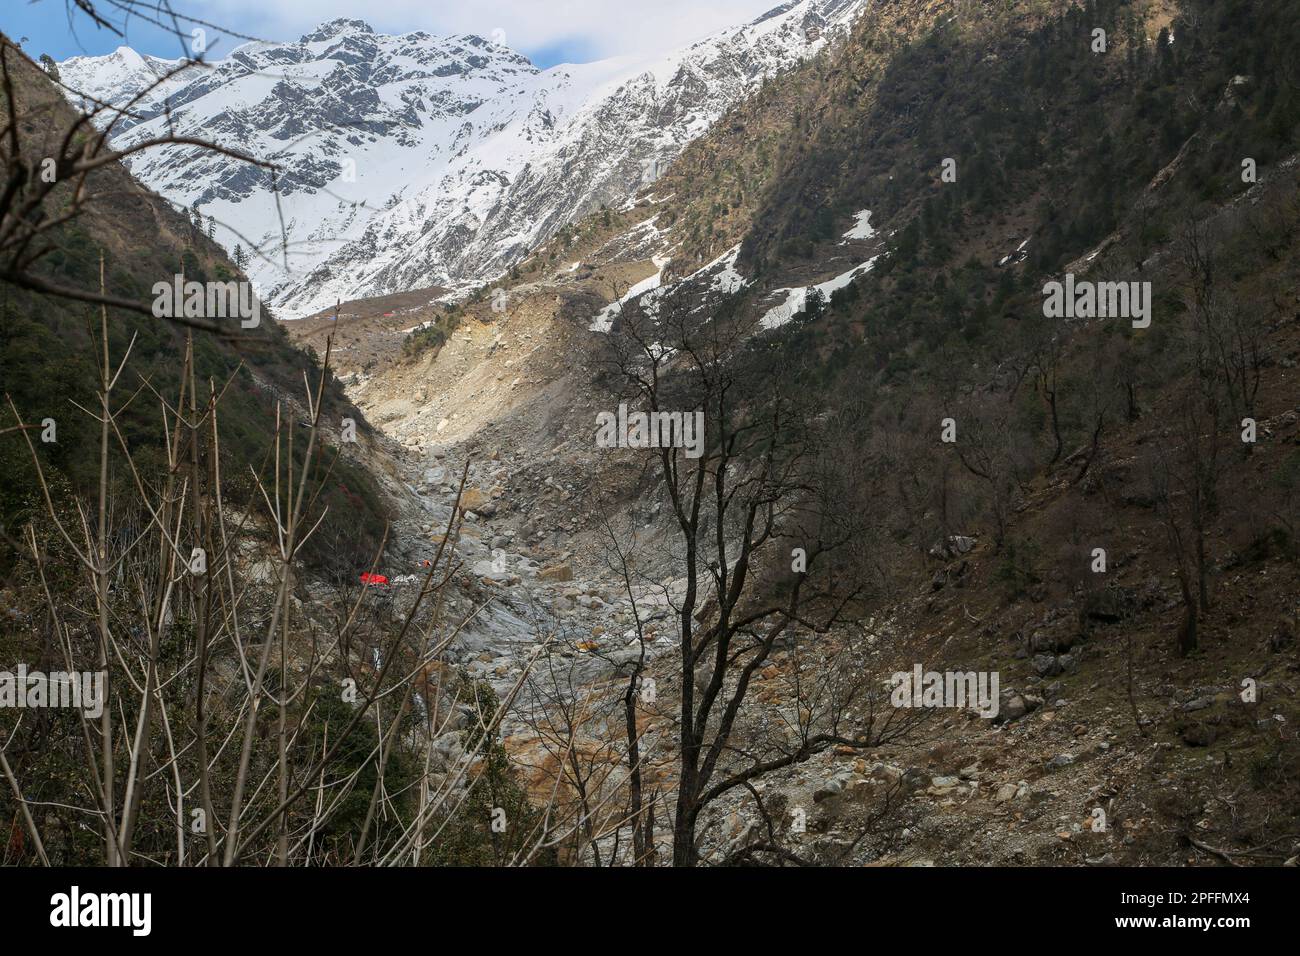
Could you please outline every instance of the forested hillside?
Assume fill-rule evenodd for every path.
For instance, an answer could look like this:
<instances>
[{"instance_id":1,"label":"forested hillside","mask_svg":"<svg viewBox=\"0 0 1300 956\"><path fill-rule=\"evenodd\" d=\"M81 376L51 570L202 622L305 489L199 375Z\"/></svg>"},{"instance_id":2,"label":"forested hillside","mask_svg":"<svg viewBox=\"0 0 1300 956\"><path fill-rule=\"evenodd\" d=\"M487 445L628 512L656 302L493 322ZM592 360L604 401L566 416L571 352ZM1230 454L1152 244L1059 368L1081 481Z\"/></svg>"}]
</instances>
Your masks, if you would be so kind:
<instances>
[{"instance_id":1,"label":"forested hillside","mask_svg":"<svg viewBox=\"0 0 1300 956\"><path fill-rule=\"evenodd\" d=\"M39 429L31 433L36 451L49 466L63 501L96 488L99 426L94 417L100 373L99 307L6 284L0 291L0 389L14 404L3 409L4 428L16 425L15 411L29 427L51 417L56 422L55 441L39 441ZM104 293L150 307L156 282L173 283L175 274L202 283L243 278L200 223L136 183L119 164L96 169L88 178L86 212L67 219L43 239L50 251L35 264L34 274L56 286L98 293L102 263ZM221 444L232 503L254 503L249 467L261 472L269 464L277 401L301 399L305 373L318 377L317 362L292 345L271 312L263 307L258 326L245 329L235 317L215 332L193 332L194 372L203 405L210 384L223 394ZM119 387L122 435L142 473L156 478L167 466L159 403L178 401L189 326L110 308L108 352L115 370L130 353ZM322 492L321 503L330 514L324 532L310 547L315 560L331 559L339 568L366 563L380 542L386 508L362 462L342 459ZM55 155L61 137L75 125L76 115L47 76L17 48L4 39L17 106L22 153L38 177L40 158ZM11 530L2 547L5 568L22 561L11 532L43 506L28 444L18 431L0 435L0 524ZM343 416L351 415L365 431L366 422L332 379L328 384L326 420L336 432ZM73 183L55 191L40 215L52 218L68 207ZM125 491L133 485L115 446L112 450L114 485ZM82 127L79 141L94 139L94 130Z\"/></svg>"}]
</instances>

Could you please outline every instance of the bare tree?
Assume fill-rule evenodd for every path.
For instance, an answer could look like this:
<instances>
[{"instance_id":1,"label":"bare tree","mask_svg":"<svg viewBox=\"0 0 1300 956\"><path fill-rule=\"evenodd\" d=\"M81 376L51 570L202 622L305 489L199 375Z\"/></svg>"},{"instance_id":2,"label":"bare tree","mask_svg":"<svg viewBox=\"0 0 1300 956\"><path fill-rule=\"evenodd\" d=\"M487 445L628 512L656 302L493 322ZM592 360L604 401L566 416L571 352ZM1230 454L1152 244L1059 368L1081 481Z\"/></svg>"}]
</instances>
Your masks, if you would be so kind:
<instances>
[{"instance_id":1,"label":"bare tree","mask_svg":"<svg viewBox=\"0 0 1300 956\"><path fill-rule=\"evenodd\" d=\"M688 455L680 442L665 442L651 451L680 545L681 591L673 596L679 642L678 775L673 831L673 864L691 867L700 861L697 830L704 809L724 795L833 746L872 748L905 732L908 722L896 709L884 714L870 704L866 678L827 688L816 701L803 700L789 734L763 734L742 744L743 709L756 673L766 666L779 646L799 640L801 634L827 634L863 596L862 579L845 559L857 525L841 507L833 454L819 442L817 411L803 406L782 386L782 376L751 367L762 346L752 344L752 324L702 317L683 296L670 292L651 295L620 315L611 346L610 368L618 399L632 399L649 413L703 414L703 442ZM746 381L765 380L765 392L746 388Z\"/></svg>"}]
</instances>

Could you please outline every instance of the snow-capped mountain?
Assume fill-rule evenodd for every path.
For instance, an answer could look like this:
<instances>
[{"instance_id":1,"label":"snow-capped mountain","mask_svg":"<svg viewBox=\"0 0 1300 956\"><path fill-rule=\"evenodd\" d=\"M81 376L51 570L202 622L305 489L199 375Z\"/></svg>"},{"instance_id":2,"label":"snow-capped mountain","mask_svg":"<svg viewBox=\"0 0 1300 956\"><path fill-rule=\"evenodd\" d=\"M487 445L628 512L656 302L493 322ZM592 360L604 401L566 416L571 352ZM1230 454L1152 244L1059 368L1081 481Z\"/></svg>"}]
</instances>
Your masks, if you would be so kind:
<instances>
[{"instance_id":1,"label":"snow-capped mountain","mask_svg":"<svg viewBox=\"0 0 1300 956\"><path fill-rule=\"evenodd\" d=\"M172 128L275 164L274 171L191 146L146 152L131 160L132 173L168 199L216 218L216 238L229 249L256 250L245 266L264 297L286 317L309 313L337 301L428 286L483 282L500 274L563 226L604 205L620 205L761 80L814 53L851 22L868 0L794 0L743 26L728 29L670 54L538 69L522 55L478 36L380 35L358 19L330 21L293 43L247 43L218 61L172 74L180 64L121 48L108 56L71 58L59 65L64 85L100 100L120 104L139 95L131 116L117 120L112 144L121 147Z\"/></svg>"}]
</instances>

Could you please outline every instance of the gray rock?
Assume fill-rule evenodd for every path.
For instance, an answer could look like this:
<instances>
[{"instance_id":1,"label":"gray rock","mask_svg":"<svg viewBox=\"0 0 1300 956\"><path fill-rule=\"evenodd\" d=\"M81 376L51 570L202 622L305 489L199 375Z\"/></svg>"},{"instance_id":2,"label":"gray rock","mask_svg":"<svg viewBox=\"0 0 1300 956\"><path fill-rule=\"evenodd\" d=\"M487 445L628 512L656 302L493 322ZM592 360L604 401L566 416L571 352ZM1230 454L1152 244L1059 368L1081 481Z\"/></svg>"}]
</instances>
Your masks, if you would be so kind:
<instances>
[{"instance_id":1,"label":"gray rock","mask_svg":"<svg viewBox=\"0 0 1300 956\"><path fill-rule=\"evenodd\" d=\"M905 786L911 789L915 789L924 785L927 776L923 771L918 768L913 767L905 771L902 778Z\"/></svg>"},{"instance_id":2,"label":"gray rock","mask_svg":"<svg viewBox=\"0 0 1300 956\"><path fill-rule=\"evenodd\" d=\"M904 777L904 771L900 768L893 765L882 762L877 762L871 767L870 776L874 779L883 780L892 783Z\"/></svg>"},{"instance_id":3,"label":"gray rock","mask_svg":"<svg viewBox=\"0 0 1300 956\"><path fill-rule=\"evenodd\" d=\"M965 554L970 552L976 544L976 540L972 537L961 535L954 535L949 538L949 543L952 549L958 554Z\"/></svg>"},{"instance_id":4,"label":"gray rock","mask_svg":"<svg viewBox=\"0 0 1300 956\"><path fill-rule=\"evenodd\" d=\"M1049 654L1037 654L1033 657L1032 666L1036 674L1041 677L1048 677L1061 673L1062 669L1062 665L1060 661L1055 655Z\"/></svg>"},{"instance_id":5,"label":"gray rock","mask_svg":"<svg viewBox=\"0 0 1300 956\"><path fill-rule=\"evenodd\" d=\"M1046 632L1038 631L1031 636L1029 644L1031 650L1036 653L1049 653L1057 650L1057 641L1056 637Z\"/></svg>"},{"instance_id":6,"label":"gray rock","mask_svg":"<svg viewBox=\"0 0 1300 956\"><path fill-rule=\"evenodd\" d=\"M1028 707L1024 698L1019 693L1011 696L1001 703L998 716L1005 721L1016 720L1028 713Z\"/></svg>"},{"instance_id":7,"label":"gray rock","mask_svg":"<svg viewBox=\"0 0 1300 956\"><path fill-rule=\"evenodd\" d=\"M840 771L821 785L813 794L814 802L819 803L844 792L853 776L852 771Z\"/></svg>"}]
</instances>

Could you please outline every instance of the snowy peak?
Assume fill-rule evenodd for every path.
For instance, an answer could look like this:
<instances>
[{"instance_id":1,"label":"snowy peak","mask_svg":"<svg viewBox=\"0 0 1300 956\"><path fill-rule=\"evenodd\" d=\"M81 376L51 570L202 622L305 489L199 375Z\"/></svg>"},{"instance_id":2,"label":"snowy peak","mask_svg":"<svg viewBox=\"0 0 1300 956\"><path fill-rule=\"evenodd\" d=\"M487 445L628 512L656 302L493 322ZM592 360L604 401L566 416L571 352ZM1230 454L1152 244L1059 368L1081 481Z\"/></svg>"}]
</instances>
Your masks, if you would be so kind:
<instances>
[{"instance_id":1,"label":"snowy peak","mask_svg":"<svg viewBox=\"0 0 1300 956\"><path fill-rule=\"evenodd\" d=\"M277 164L275 172L189 147L142 154L131 162L132 172L167 199L215 218L215 238L241 257L264 299L292 317L334 302L437 285L480 284L508 270L559 229L604 205L618 206L657 177L684 147L766 78L816 53L849 25L868 0L800 0L661 56L623 57L540 70L521 54L478 36L383 35L357 19L332 19L293 43L245 43L224 59L186 69L147 95L115 129L114 146L164 133L166 125ZM119 53L72 59L60 66L67 86L118 103L158 80L177 64Z\"/></svg>"},{"instance_id":2,"label":"snowy peak","mask_svg":"<svg viewBox=\"0 0 1300 956\"><path fill-rule=\"evenodd\" d=\"M476 36L437 37L421 31L398 36L379 35L361 20L341 19L330 21L293 43L248 42L236 48L227 58L190 66L142 104L138 116L156 115L167 103L174 110L220 92L202 106L222 107L248 93L247 100L285 89L283 84L320 85L323 94L337 93L337 85L359 84L377 88L390 83L478 76L499 81L538 72L526 57ZM67 86L108 102L120 103L180 65L180 61L143 56L125 46L104 57L72 57L59 66ZM250 77L263 82L245 83L237 91L224 88Z\"/></svg>"},{"instance_id":3,"label":"snowy peak","mask_svg":"<svg viewBox=\"0 0 1300 956\"><path fill-rule=\"evenodd\" d=\"M371 26L362 20L349 18L337 18L320 25L316 29L300 38L300 43L307 44L327 41L342 34L372 34L376 33Z\"/></svg>"},{"instance_id":4,"label":"snowy peak","mask_svg":"<svg viewBox=\"0 0 1300 956\"><path fill-rule=\"evenodd\" d=\"M69 58L59 65L61 81L74 89L82 90L95 99L111 103L125 103L177 68L181 61L142 55L129 47L119 46L113 53L97 57L83 56Z\"/></svg>"}]
</instances>

